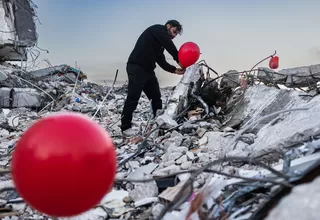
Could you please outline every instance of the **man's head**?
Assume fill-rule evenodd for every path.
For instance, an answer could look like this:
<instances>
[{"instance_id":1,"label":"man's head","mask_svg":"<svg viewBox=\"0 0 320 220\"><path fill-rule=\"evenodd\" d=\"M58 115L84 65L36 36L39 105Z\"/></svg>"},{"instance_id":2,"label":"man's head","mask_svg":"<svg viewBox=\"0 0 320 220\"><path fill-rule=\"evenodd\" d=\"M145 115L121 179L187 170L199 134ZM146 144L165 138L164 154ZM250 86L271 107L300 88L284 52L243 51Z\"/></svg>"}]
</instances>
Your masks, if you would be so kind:
<instances>
[{"instance_id":1,"label":"man's head","mask_svg":"<svg viewBox=\"0 0 320 220\"><path fill-rule=\"evenodd\" d=\"M168 21L167 21L165 25L167 29L168 33L171 37L172 39L176 37L177 34L180 34L181 35L183 30L182 26L178 21L174 20L170 20Z\"/></svg>"}]
</instances>

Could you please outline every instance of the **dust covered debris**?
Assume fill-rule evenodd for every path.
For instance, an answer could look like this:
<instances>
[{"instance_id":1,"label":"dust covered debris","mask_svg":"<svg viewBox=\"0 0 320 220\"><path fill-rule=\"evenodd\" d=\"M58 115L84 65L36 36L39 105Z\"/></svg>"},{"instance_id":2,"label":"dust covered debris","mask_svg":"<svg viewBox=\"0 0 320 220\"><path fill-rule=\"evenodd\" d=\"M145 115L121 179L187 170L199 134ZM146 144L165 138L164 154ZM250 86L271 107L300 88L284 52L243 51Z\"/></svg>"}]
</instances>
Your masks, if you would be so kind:
<instances>
[{"instance_id":1,"label":"dust covered debris","mask_svg":"<svg viewBox=\"0 0 320 220\"><path fill-rule=\"evenodd\" d=\"M0 82L1 89L11 88L9 93L1 93L6 102L2 102L0 122L1 184L3 205L6 209L2 216L15 216L19 219L49 219L27 206L15 191L10 174L10 156L19 137L33 122L54 112L63 111L76 111L90 116L109 132L114 141L118 157L118 167L117 178L113 189L96 208L70 219L97 219L101 218L120 219L186 219L249 219L254 216L265 216L269 210L263 208L277 192L298 185L296 180L305 178L307 168L310 170L320 157L317 151L319 131L319 96L306 96L307 92L282 89L256 83L245 87L240 87L239 72L230 71L216 80L204 72L206 66L200 63L188 69L187 73L175 88L162 88L163 108L155 119L151 117L150 103L144 93L134 114L135 127L140 131L139 136L133 139L123 139L120 129L121 113L127 90L127 86L100 85L88 82L84 73L68 65L63 65L31 72L23 72L18 68L7 64L0 67L3 78ZM31 95L23 98L24 102L20 101L19 91ZM207 97L212 93L217 98Z\"/></svg>"}]
</instances>

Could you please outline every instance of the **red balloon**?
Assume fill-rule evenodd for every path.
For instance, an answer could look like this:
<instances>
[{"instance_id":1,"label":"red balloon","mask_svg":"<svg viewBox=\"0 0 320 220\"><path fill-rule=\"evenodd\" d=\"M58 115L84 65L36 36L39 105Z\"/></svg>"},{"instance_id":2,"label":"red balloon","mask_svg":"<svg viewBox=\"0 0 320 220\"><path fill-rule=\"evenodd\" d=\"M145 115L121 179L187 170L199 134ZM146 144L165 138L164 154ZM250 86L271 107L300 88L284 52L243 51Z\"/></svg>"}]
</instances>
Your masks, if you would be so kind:
<instances>
[{"instance_id":1,"label":"red balloon","mask_svg":"<svg viewBox=\"0 0 320 220\"><path fill-rule=\"evenodd\" d=\"M76 113L59 113L41 119L32 125L23 135L17 143L12 159L11 164L13 180L17 190L20 195L30 206L39 211L50 216L59 217L68 217L80 214L92 208L99 203L111 188L116 174L117 164L116 154L113 142L107 132L98 124L86 116Z\"/></svg>"},{"instance_id":2,"label":"red balloon","mask_svg":"<svg viewBox=\"0 0 320 220\"><path fill-rule=\"evenodd\" d=\"M180 64L182 67L186 68L196 63L200 56L200 50L198 46L198 45L193 42L185 42L180 48L178 52L178 56Z\"/></svg>"},{"instance_id":3,"label":"red balloon","mask_svg":"<svg viewBox=\"0 0 320 220\"><path fill-rule=\"evenodd\" d=\"M279 57L278 56L275 56L271 57L271 58L269 62L269 67L272 69L277 69L279 66Z\"/></svg>"}]
</instances>

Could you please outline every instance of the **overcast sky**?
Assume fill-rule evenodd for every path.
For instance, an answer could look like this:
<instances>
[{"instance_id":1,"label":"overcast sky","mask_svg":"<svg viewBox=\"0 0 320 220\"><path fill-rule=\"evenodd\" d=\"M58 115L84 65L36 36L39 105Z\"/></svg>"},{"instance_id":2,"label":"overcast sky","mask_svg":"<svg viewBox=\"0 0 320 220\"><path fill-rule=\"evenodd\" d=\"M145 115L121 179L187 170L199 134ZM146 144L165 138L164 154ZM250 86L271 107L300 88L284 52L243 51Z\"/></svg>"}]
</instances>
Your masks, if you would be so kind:
<instances>
[{"instance_id":1,"label":"overcast sky","mask_svg":"<svg viewBox=\"0 0 320 220\"><path fill-rule=\"evenodd\" d=\"M38 7L37 12L42 24L37 23L37 29L39 36L39 46L49 50L49 54L42 52L40 60L48 58L53 65L63 64L65 63L74 66L76 60L82 70L86 72L90 78L95 80L111 79L117 68L122 79L126 79L125 64L130 53L138 37L144 29L151 25L158 23L164 24L168 19L175 19L183 23L184 31L183 36L178 36L174 41L178 49L185 41L192 41L198 44L202 53L201 59L205 59L209 65L222 74L230 69L241 70L250 69L256 62L271 54L276 50L280 58L280 69L290 67L320 63L320 30L319 26L320 16L320 1L312 0L258 0L151 0L111 0L33 0ZM181 76L173 76L166 72L162 71L158 67L156 72L162 85L167 84L174 85ZM267 61L262 65L267 66Z\"/></svg>"}]
</instances>

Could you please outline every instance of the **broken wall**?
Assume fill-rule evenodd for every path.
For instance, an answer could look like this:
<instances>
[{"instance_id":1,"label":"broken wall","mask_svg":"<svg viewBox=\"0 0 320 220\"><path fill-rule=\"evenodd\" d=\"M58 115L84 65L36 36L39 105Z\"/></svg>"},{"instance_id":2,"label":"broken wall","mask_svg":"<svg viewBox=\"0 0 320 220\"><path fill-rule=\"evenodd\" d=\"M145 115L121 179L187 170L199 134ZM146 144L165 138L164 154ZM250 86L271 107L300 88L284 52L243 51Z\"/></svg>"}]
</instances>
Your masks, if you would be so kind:
<instances>
[{"instance_id":1,"label":"broken wall","mask_svg":"<svg viewBox=\"0 0 320 220\"><path fill-rule=\"evenodd\" d=\"M3 0L0 4L0 24L1 28L0 33L0 61L26 61L27 59L26 51L26 47L31 47L35 45L37 41L37 37L36 28L34 20L35 13L33 7L32 9L31 1L25 0L13 1L15 0Z\"/></svg>"}]
</instances>

